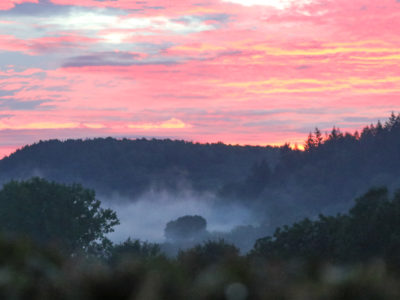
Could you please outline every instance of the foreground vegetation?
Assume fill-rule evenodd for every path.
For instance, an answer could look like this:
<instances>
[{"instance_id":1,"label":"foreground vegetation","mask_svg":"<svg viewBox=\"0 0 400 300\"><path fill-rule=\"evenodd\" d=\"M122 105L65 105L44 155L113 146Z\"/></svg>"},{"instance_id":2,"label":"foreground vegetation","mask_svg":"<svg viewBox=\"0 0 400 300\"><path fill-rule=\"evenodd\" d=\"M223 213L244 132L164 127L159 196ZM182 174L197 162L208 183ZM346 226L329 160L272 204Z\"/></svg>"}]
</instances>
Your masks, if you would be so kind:
<instances>
[{"instance_id":1,"label":"foreground vegetation","mask_svg":"<svg viewBox=\"0 0 400 300\"><path fill-rule=\"evenodd\" d=\"M133 254L121 257L114 261L107 261L86 257L65 258L53 251L40 249L27 242L19 241L0 240L0 299L45 299L86 300L105 299L120 300L141 299L145 300L158 299L277 299L298 300L302 299L353 300L378 299L397 300L400 296L400 280L397 273L390 271L383 260L377 260L365 263L346 265L337 265L319 262L294 260L280 261L270 260L256 256L240 257L233 246L218 242L210 242L182 253L175 259L168 259L160 255L144 257Z\"/></svg>"},{"instance_id":2,"label":"foreground vegetation","mask_svg":"<svg viewBox=\"0 0 400 300\"><path fill-rule=\"evenodd\" d=\"M400 299L400 225L400 192L390 196L386 188L373 189L358 199L348 214L328 217L322 215L316 220L305 220L276 230L273 236L258 240L251 252L242 256L236 247L222 240L208 241L186 250L181 250L175 258L167 257L162 253L160 245L129 239L121 244L113 244L104 236L118 221L114 212L102 209L93 192L78 185L65 185L34 178L28 181L7 183L0 192L1 213L3 217L1 225L3 233L0 237L0 299L63 299L67 300L124 299L225 299L230 300L253 299L285 299L289 300L314 299L342 300L373 299ZM179 233L174 229L178 223L193 222L197 224L196 230L204 230L204 220L198 216L178 219L167 226L167 232ZM71 223L66 227L59 223L61 216ZM24 202L27 206L18 217L18 207L23 208Z\"/></svg>"},{"instance_id":3,"label":"foreground vegetation","mask_svg":"<svg viewBox=\"0 0 400 300\"><path fill-rule=\"evenodd\" d=\"M400 190L390 197L387 188L374 188L361 197L357 198L355 204L350 210L348 214L333 216L320 215L316 221L305 219L290 226L285 226L276 230L273 236L260 239L256 242L253 253L269 258L284 259L309 259L335 263L346 264L370 261L376 259L384 259L390 267L396 270L400 270Z\"/></svg>"}]
</instances>

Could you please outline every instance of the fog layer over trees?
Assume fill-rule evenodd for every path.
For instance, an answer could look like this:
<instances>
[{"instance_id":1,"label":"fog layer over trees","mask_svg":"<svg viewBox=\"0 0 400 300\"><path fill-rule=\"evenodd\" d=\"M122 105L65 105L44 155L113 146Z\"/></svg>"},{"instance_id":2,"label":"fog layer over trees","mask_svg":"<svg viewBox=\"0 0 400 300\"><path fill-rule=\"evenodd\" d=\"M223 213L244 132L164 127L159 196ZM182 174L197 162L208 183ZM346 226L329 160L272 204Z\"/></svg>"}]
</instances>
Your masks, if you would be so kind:
<instances>
[{"instance_id":1,"label":"fog layer over trees","mask_svg":"<svg viewBox=\"0 0 400 300\"><path fill-rule=\"evenodd\" d=\"M78 182L89 188L94 188L105 205L117 211L120 216L121 224L110 237L116 242L124 240L130 236L152 241L163 242L165 223L186 215L199 215L207 219L207 238L223 238L238 245L244 252L250 250L255 240L267 234L273 234L276 227L295 222L307 217L315 221L319 214L334 215L339 212L345 213L353 204L353 200L371 187L385 185L390 192L400 187L400 116L392 114L387 121L367 126L361 132L345 133L336 127L326 134L317 129L310 133L305 142L305 152L293 149L287 145L280 147L231 146L222 144L196 144L182 141L160 140L97 139L89 140L46 141L25 147L0 161L0 179L4 182L14 179L25 179L35 175L65 183Z\"/></svg>"}]
</instances>

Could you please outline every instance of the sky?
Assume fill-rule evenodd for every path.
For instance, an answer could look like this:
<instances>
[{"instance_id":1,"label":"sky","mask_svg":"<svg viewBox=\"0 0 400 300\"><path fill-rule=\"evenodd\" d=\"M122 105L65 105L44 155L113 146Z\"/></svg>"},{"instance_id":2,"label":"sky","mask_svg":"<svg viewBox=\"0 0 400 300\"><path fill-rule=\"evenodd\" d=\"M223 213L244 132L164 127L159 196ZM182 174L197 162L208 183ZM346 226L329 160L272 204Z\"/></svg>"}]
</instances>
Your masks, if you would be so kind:
<instances>
[{"instance_id":1,"label":"sky","mask_svg":"<svg viewBox=\"0 0 400 300\"><path fill-rule=\"evenodd\" d=\"M231 144L278 145L288 142L302 144L308 133L318 127L325 132L334 126L352 132L378 120L386 120L392 111L400 112L400 1L392 0L194 0L142 0L0 0L0 158L18 148L41 140L114 136L132 138L138 137L183 139L196 142L223 142Z\"/></svg>"}]
</instances>

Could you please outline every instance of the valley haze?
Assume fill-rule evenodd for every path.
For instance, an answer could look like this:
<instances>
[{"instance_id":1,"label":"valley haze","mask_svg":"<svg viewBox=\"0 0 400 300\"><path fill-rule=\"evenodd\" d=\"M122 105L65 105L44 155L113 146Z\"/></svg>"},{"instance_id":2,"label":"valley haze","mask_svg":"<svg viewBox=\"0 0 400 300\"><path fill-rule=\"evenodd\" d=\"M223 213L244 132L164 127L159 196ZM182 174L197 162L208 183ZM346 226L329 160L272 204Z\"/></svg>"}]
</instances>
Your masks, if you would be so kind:
<instances>
[{"instance_id":1,"label":"valley haze","mask_svg":"<svg viewBox=\"0 0 400 300\"><path fill-rule=\"evenodd\" d=\"M397 158L400 116L392 113L384 123L379 122L366 126L359 132L347 133L335 127L325 135L317 128L305 138L304 151L285 145L279 147L226 145L222 143L202 144L176 140L99 138L82 140L56 140L42 141L25 147L0 161L0 180L4 183L12 179L26 179L37 176L63 183L79 183L96 191L104 206L111 208L117 212L121 222L109 236L115 242L121 242L129 238L162 243L170 241L164 239L164 228L168 222L186 215L200 215L207 220L207 235L200 239L224 239L235 244L244 251L250 250L257 239L272 234L277 227L292 223L307 217L315 220L320 213L331 215L346 212L354 203L354 199L361 195L371 187L387 186L391 192L400 188L400 166Z\"/></svg>"}]
</instances>

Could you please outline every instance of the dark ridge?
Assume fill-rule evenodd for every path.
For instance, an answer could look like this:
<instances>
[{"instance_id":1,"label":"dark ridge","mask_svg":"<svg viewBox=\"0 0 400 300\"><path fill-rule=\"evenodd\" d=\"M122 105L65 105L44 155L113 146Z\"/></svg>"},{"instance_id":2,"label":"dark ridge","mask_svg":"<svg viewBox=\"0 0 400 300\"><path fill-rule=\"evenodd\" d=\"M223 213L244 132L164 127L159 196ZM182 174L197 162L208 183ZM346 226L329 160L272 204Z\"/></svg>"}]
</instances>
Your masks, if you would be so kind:
<instances>
[{"instance_id":1,"label":"dark ridge","mask_svg":"<svg viewBox=\"0 0 400 300\"><path fill-rule=\"evenodd\" d=\"M84 140L69 140L63 141L57 140L41 141L32 145L26 146L0 161L0 179L3 183L11 179L24 179L35 176L66 183L79 182L103 194L117 193L125 196L136 197L151 188L158 189L165 189L171 192L184 188L189 188L198 191L215 191L228 182L244 178L253 163L263 160L267 160L273 163L277 161L280 149L271 147L237 146L226 145L222 143L212 144L201 144L177 140L135 139L96 138Z\"/></svg>"}]
</instances>

